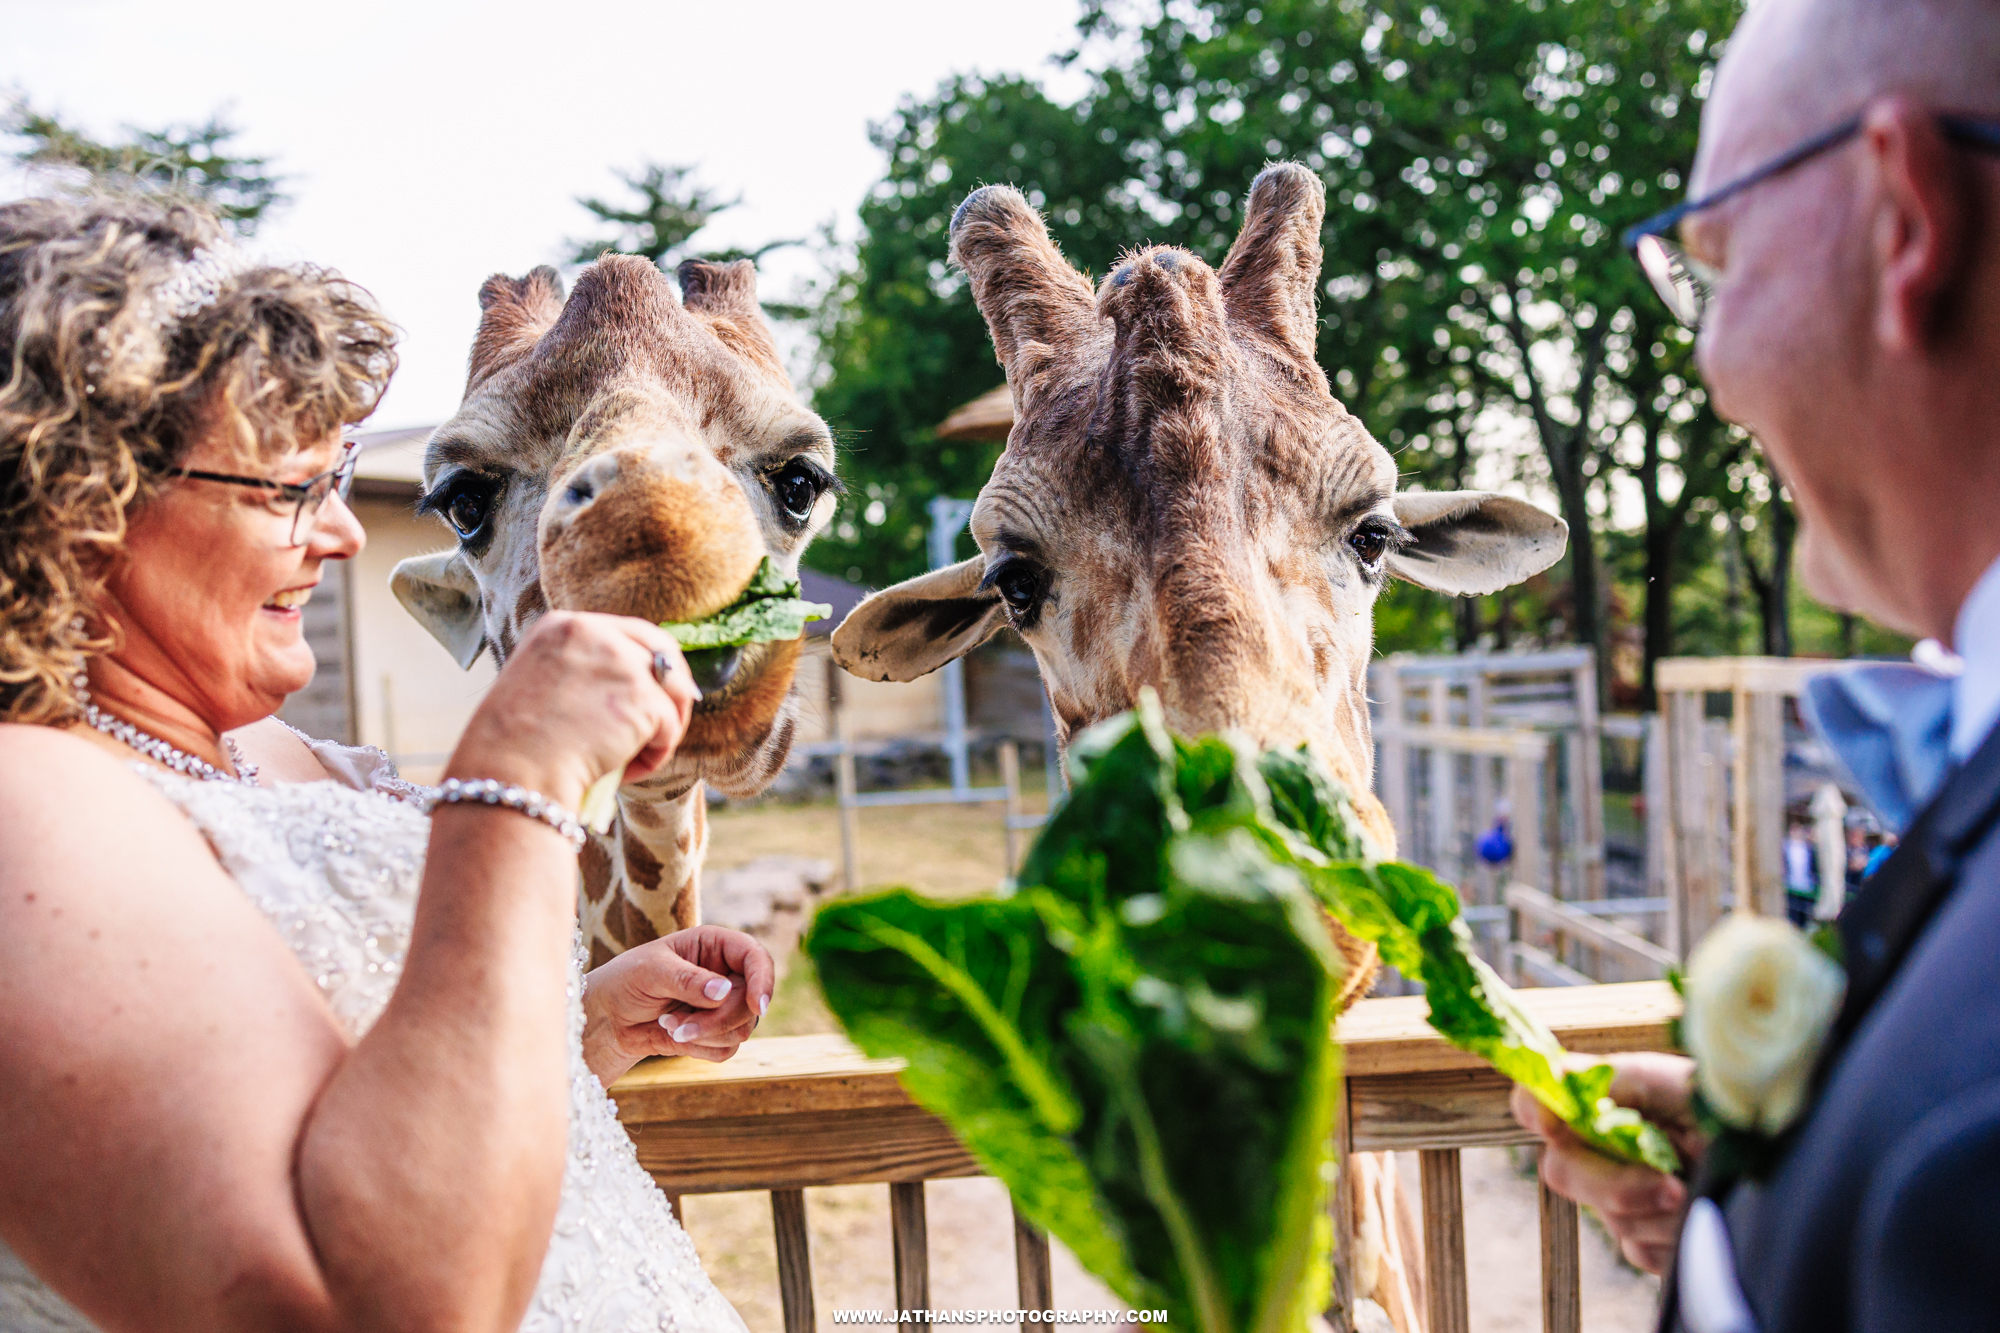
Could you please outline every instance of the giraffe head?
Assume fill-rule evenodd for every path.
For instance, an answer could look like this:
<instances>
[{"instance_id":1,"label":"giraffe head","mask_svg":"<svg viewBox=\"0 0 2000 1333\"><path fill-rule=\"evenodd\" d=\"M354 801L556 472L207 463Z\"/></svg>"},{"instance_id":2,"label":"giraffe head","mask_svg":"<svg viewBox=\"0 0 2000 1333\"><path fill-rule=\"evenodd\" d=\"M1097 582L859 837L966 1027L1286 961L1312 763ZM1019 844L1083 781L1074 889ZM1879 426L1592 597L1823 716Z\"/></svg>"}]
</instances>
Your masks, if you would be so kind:
<instances>
[{"instance_id":1,"label":"giraffe head","mask_svg":"<svg viewBox=\"0 0 2000 1333\"><path fill-rule=\"evenodd\" d=\"M467 667L485 650L504 660L529 625L549 607L626 614L657 622L701 619L734 601L767 555L788 572L833 507L834 451L830 431L793 393L757 303L753 264L682 263L678 300L668 278L644 258L608 254L583 271L567 298L553 268L485 282L464 401L426 446L424 509L439 514L458 537L455 550L401 562L392 580L399 599ZM688 656L705 695L671 767L648 781L671 795L702 779L733 795L761 791L781 766L791 743L797 706L790 688L801 645L789 640Z\"/></svg>"},{"instance_id":2,"label":"giraffe head","mask_svg":"<svg viewBox=\"0 0 2000 1333\"><path fill-rule=\"evenodd\" d=\"M1310 743L1356 796L1362 817L1386 850L1394 834L1370 790L1372 743L1365 693L1374 601L1391 575L1451 594L1487 594L1548 567L1565 549L1563 522L1519 500L1481 493L1398 493L1391 456L1333 396L1315 354L1324 188L1311 171L1288 163L1267 168L1251 188L1243 229L1219 272L1185 250L1159 245L1129 253L1096 289L1057 252L1039 215L1010 187L984 187L965 199L951 221L952 258L967 274L1016 400L1016 423L971 518L978 557L882 591L855 609L832 638L836 660L868 679L910 680L969 650L1005 624L1018 630L1036 654L1063 736L1132 705L1143 686L1157 690L1171 728L1186 735L1235 730L1263 748Z\"/></svg>"}]
</instances>

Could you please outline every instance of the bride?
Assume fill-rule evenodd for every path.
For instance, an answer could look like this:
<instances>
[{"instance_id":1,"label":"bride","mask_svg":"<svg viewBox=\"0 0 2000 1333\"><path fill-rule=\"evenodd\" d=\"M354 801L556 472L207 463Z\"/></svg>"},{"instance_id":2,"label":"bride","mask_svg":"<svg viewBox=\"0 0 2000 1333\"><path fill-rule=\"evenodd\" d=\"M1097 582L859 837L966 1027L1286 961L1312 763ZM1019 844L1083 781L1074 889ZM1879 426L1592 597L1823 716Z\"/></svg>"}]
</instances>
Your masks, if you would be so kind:
<instances>
[{"instance_id":1,"label":"bride","mask_svg":"<svg viewBox=\"0 0 2000 1333\"><path fill-rule=\"evenodd\" d=\"M211 218L185 204L101 198L22 201L0 212L0 1330L429 1329L741 1330L619 1128L603 1086L649 1053L728 1058L769 1004L771 960L745 935L703 927L633 950L583 978L574 944L576 803L601 773L648 774L673 754L697 693L671 637L636 619L552 613L518 646L466 730L437 793L398 780L382 755L299 738L270 716L314 671L298 611L330 561L354 556L364 537L342 497L353 464L340 430L370 412L394 366L392 330L361 292L324 270L232 264Z\"/></svg>"}]
</instances>

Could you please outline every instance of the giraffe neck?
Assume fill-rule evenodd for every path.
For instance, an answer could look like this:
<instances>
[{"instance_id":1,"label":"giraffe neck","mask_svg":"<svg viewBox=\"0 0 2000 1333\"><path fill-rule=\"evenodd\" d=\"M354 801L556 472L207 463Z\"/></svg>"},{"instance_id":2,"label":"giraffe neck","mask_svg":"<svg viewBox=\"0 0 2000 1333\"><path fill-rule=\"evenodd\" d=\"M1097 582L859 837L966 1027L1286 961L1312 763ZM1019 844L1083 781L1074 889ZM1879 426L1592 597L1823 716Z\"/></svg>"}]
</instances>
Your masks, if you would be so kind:
<instances>
[{"instance_id":1,"label":"giraffe neck","mask_svg":"<svg viewBox=\"0 0 2000 1333\"><path fill-rule=\"evenodd\" d=\"M592 968L633 946L699 923L698 871L708 842L705 798L700 782L676 791L663 782L630 785L620 791L618 817L606 834L592 836L581 857L583 884L578 904Z\"/></svg>"}]
</instances>

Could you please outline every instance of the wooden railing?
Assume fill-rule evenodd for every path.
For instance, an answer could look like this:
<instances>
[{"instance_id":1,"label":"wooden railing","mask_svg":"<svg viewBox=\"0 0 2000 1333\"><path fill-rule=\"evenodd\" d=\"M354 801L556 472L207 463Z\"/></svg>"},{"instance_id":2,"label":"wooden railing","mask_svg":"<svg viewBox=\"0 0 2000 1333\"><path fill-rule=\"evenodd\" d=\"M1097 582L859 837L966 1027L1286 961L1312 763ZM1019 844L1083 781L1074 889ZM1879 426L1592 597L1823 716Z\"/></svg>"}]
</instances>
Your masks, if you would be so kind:
<instances>
[{"instance_id":1,"label":"wooden railing","mask_svg":"<svg viewBox=\"0 0 2000 1333\"><path fill-rule=\"evenodd\" d=\"M749 1190L770 1191L785 1333L811 1333L815 1320L804 1190L818 1186L882 1182L890 1186L892 1252L898 1308L930 1307L923 1181L983 1173L946 1125L911 1102L897 1079L898 1062L869 1060L836 1035L751 1040L730 1063L718 1066L685 1059L648 1061L611 1089L641 1159L678 1208L682 1195ZM1345 1092L1338 1129L1341 1151L1416 1150L1421 1171L1429 1333L1465 1333L1469 1316L1458 1152L1465 1148L1530 1142L1508 1112L1509 1084L1481 1062L1447 1045L1427 1026L1422 996L1362 1000L1340 1020ZM1664 982L1521 991L1521 999L1572 1051L1667 1050L1669 1025L1679 1002ZM1578 1333L1581 1322L1576 1207L1543 1189L1541 1196L1543 1321L1547 1333ZM1016 1214L1015 1255L1020 1309L1052 1309L1048 1241ZM1351 1251L1345 1170L1334 1214L1342 1252ZM1336 1307L1348 1309L1342 1269L1336 1264Z\"/></svg>"}]
</instances>

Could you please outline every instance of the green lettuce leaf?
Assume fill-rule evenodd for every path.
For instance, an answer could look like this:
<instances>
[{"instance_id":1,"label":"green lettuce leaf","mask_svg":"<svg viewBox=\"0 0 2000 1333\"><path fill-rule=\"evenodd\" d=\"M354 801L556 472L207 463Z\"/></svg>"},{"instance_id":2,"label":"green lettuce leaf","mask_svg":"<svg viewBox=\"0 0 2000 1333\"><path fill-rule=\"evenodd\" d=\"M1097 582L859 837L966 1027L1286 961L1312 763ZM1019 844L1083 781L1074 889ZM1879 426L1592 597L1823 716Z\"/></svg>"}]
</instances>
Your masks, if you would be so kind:
<instances>
[{"instance_id":1,"label":"green lettuce leaf","mask_svg":"<svg viewBox=\"0 0 2000 1333\"><path fill-rule=\"evenodd\" d=\"M831 605L802 601L800 580L784 576L768 556L763 559L744 592L731 605L697 622L664 622L661 627L674 637L684 651L731 647L772 640L795 639L802 634L808 621L830 617Z\"/></svg>"},{"instance_id":2,"label":"green lettuce leaf","mask_svg":"<svg viewBox=\"0 0 2000 1333\"><path fill-rule=\"evenodd\" d=\"M1330 859L1320 864L1302 863L1300 869L1324 905L1353 933L1376 943L1384 960L1425 987L1431 1025L1453 1044L1485 1060L1505 1076L1523 1086L1582 1139L1604 1154L1672 1173L1680 1161L1663 1131L1610 1099L1611 1067L1602 1063L1577 1070L1568 1069L1566 1052L1548 1029L1520 1006L1514 992L1476 953L1455 892L1425 869L1401 863ZM1327 856L1350 854L1351 842L1326 842ZM1320 851L1320 840L1306 836Z\"/></svg>"},{"instance_id":3,"label":"green lettuce leaf","mask_svg":"<svg viewBox=\"0 0 2000 1333\"><path fill-rule=\"evenodd\" d=\"M1038 842L1012 895L935 903L900 889L822 906L805 943L830 1006L863 1051L906 1059L911 1096L949 1121L985 1167L1009 1185L1024 1214L1067 1245L1133 1307L1169 1309L1171 1322L1207 1333L1301 1333L1325 1301L1331 1231L1326 1217L1338 1050L1330 1038L1339 962L1301 875L1272 855L1255 761L1219 741L1172 742L1153 713L1081 736L1072 753L1079 781Z\"/></svg>"}]
</instances>

